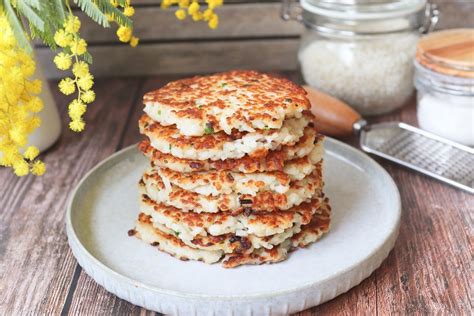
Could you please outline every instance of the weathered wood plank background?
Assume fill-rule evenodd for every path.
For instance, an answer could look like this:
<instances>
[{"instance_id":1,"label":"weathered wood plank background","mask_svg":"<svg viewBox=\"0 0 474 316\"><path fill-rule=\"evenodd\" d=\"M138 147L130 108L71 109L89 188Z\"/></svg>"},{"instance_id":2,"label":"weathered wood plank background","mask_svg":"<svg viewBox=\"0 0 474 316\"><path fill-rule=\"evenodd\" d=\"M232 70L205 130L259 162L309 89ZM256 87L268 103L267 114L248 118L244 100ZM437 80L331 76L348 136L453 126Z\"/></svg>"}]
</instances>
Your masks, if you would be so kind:
<instances>
[{"instance_id":1,"label":"weathered wood plank background","mask_svg":"<svg viewBox=\"0 0 474 316\"><path fill-rule=\"evenodd\" d=\"M160 0L135 0L136 15L134 17L135 34L141 39L141 44L134 49L117 41L115 27L104 29L84 17L81 34L88 40L90 51L94 58L93 70L95 77L112 76L131 76L167 74L205 73L238 68L249 68L263 70L296 70L298 66L296 55L299 44L299 37L304 28L300 23L293 21L285 22L280 17L280 1L261 1L227 0L222 8L218 9L221 21L218 30L210 30L205 23L194 23L189 19L177 21L172 10L162 10L159 6ZM438 29L457 27L474 27L474 0L431 0L438 5L442 13ZM52 78L64 77L64 72L57 70L52 62L53 54L48 48L39 46L36 51L38 59L44 66L46 76Z\"/></svg>"}]
</instances>

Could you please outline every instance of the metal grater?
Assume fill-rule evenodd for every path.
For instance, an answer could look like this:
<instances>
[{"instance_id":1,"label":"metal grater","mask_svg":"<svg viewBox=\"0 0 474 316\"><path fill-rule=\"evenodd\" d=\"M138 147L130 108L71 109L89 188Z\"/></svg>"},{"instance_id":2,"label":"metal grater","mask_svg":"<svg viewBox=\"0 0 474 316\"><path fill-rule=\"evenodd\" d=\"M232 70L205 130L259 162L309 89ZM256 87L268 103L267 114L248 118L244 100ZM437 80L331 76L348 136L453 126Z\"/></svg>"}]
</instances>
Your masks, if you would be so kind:
<instances>
[{"instance_id":1,"label":"metal grater","mask_svg":"<svg viewBox=\"0 0 474 316\"><path fill-rule=\"evenodd\" d=\"M396 122L367 125L365 121L361 120L354 125L354 129L360 133L360 143L363 150L387 159L435 178L474 194L474 148L467 147L445 139L406 124Z\"/></svg>"}]
</instances>

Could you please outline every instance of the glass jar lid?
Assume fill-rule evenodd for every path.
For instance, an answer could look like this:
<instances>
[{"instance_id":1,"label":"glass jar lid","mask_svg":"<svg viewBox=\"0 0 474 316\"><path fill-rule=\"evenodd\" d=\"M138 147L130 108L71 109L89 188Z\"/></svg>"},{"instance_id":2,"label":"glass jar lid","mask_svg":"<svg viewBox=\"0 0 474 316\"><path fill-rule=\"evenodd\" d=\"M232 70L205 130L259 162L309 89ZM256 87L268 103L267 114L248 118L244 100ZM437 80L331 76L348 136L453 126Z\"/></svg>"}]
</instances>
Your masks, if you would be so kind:
<instances>
[{"instance_id":1,"label":"glass jar lid","mask_svg":"<svg viewBox=\"0 0 474 316\"><path fill-rule=\"evenodd\" d=\"M434 72L445 75L466 78L474 78L474 29L452 29L443 31L435 32L422 38L418 43L416 59L419 64L424 67L429 69Z\"/></svg>"},{"instance_id":2,"label":"glass jar lid","mask_svg":"<svg viewBox=\"0 0 474 316\"><path fill-rule=\"evenodd\" d=\"M415 77L415 86L419 89L428 89L451 95L456 95L474 97L474 78L463 77L448 75L438 72L436 72L422 65L417 61L415 61L416 72Z\"/></svg>"},{"instance_id":3,"label":"glass jar lid","mask_svg":"<svg viewBox=\"0 0 474 316\"><path fill-rule=\"evenodd\" d=\"M358 20L362 20L381 19L401 17L418 12L426 7L427 0L301 0L301 5L304 10L315 14L331 18Z\"/></svg>"},{"instance_id":4,"label":"glass jar lid","mask_svg":"<svg viewBox=\"0 0 474 316\"><path fill-rule=\"evenodd\" d=\"M306 26L322 33L335 33L343 35L349 35L353 34L360 35L370 35L384 33L400 32L410 30L421 30L426 23L425 19L427 4L427 0L301 0L302 14L302 19Z\"/></svg>"}]
</instances>

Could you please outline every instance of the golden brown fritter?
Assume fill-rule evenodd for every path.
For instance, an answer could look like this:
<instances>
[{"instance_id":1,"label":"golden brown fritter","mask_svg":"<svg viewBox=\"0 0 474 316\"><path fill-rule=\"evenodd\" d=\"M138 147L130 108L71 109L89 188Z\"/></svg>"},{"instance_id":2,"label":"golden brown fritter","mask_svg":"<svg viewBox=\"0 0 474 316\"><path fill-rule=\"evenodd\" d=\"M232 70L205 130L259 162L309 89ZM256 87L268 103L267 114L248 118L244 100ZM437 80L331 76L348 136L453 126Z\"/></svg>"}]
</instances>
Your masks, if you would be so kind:
<instances>
[{"instance_id":1,"label":"golden brown fritter","mask_svg":"<svg viewBox=\"0 0 474 316\"><path fill-rule=\"evenodd\" d=\"M264 129L280 129L285 119L299 116L301 112L310 108L310 104L306 96L306 91L285 78L277 77L253 71L236 70L207 76L198 76L171 82L159 89L148 93L144 95L145 112L156 121L166 126L176 125L182 135L193 136L203 136L212 128L213 132L223 131L229 135L237 131L251 132Z\"/></svg>"}]
</instances>

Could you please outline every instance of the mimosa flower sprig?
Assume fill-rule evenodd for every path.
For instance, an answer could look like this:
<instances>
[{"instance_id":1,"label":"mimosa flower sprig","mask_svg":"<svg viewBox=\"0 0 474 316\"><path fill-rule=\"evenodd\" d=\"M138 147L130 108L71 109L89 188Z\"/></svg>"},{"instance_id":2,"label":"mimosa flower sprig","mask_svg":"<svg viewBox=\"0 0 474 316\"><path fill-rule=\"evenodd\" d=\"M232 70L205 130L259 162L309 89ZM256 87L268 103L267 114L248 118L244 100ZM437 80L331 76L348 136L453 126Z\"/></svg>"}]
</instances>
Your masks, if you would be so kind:
<instances>
[{"instance_id":1,"label":"mimosa flower sprig","mask_svg":"<svg viewBox=\"0 0 474 316\"><path fill-rule=\"evenodd\" d=\"M27 145L27 136L40 125L41 121L36 114L42 110L43 104L41 100L37 95L41 90L41 81L30 79L35 71L35 64L32 58L18 44L12 30L4 13L0 11L0 58L0 165L13 168L15 174L19 176L25 175L31 172L36 175L42 175L45 171L45 164L37 158L39 151L35 146L28 146L23 153L19 150Z\"/></svg>"},{"instance_id":2,"label":"mimosa flower sprig","mask_svg":"<svg viewBox=\"0 0 474 316\"><path fill-rule=\"evenodd\" d=\"M74 15L68 4L66 3L67 8L69 12L62 27L56 31L53 38L56 45L63 49L55 56L54 61L58 69L66 71L72 68L72 77L67 77L61 80L58 85L61 92L66 95L70 95L76 92L76 97L68 104L68 112L70 119L69 128L76 132L80 132L84 130L85 124L83 117L87 109L87 105L91 103L95 100L95 93L92 89L94 82L94 78L90 72L88 63L93 61L87 51L87 43L79 34L81 23L78 17ZM132 35L132 30L129 19L134 13L134 9L131 5L129 0L107 0L102 12L106 12L101 19L96 22L104 23L107 28L109 22L115 22L119 27L117 31L117 35L120 41L128 43L134 48L138 43L138 38ZM89 9L84 5L80 7L87 13ZM91 10L91 16L94 14Z\"/></svg>"},{"instance_id":3,"label":"mimosa flower sprig","mask_svg":"<svg viewBox=\"0 0 474 316\"><path fill-rule=\"evenodd\" d=\"M177 5L179 9L175 11L175 16L180 20L184 20L189 15L193 21L206 21L211 29L217 29L219 21L218 15L213 10L223 5L224 0L205 0L206 6L204 6L204 10L197 0L163 0L161 4L162 8L166 9L174 5Z\"/></svg>"},{"instance_id":4,"label":"mimosa flower sprig","mask_svg":"<svg viewBox=\"0 0 474 316\"><path fill-rule=\"evenodd\" d=\"M12 168L16 175L21 176L31 173L38 175L45 173L45 165L37 157L40 151L34 146L27 147L29 135L42 123L37 114L42 110L43 104L38 95L41 90L41 82L34 79L35 63L30 40L37 38L54 50L59 50L54 59L57 68L70 74L59 82L59 89L63 94L75 96L68 106L70 121L69 126L71 130L79 132L85 129L84 115L89 105L94 101L96 96L93 89L94 78L89 69L92 58L87 49L87 42L80 34L81 22L70 5L72 2L91 19L103 27L110 27L112 22L117 25L117 38L133 47L137 46L139 39L133 35L132 18L136 12L129 0L0 0L0 165ZM196 0L162 0L162 8L177 5L175 16L182 21L188 14L195 21L206 21L211 29L217 28L219 20L213 9L222 5L223 0L207 0L202 5Z\"/></svg>"}]
</instances>

